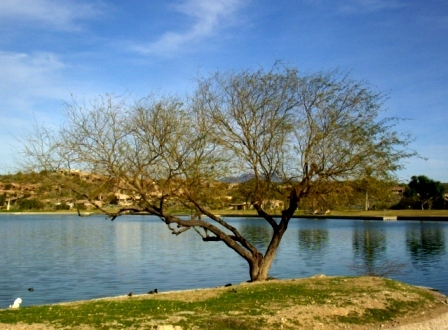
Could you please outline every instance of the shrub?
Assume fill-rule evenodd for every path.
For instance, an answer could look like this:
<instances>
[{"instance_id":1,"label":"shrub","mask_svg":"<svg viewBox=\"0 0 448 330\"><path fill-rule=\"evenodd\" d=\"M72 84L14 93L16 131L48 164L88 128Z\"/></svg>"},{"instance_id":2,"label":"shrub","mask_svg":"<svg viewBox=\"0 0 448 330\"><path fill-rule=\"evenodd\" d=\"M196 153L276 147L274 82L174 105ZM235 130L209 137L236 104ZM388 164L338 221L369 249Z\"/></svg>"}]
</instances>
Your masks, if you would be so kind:
<instances>
[{"instance_id":1,"label":"shrub","mask_svg":"<svg viewBox=\"0 0 448 330\"><path fill-rule=\"evenodd\" d=\"M55 206L55 210L69 210L71 209L69 204L68 206L66 203L63 203L59 204Z\"/></svg>"},{"instance_id":2,"label":"shrub","mask_svg":"<svg viewBox=\"0 0 448 330\"><path fill-rule=\"evenodd\" d=\"M43 209L45 205L45 204L38 200L34 198L30 198L32 199L25 199L21 200L17 203L18 209L23 210L36 210Z\"/></svg>"}]
</instances>

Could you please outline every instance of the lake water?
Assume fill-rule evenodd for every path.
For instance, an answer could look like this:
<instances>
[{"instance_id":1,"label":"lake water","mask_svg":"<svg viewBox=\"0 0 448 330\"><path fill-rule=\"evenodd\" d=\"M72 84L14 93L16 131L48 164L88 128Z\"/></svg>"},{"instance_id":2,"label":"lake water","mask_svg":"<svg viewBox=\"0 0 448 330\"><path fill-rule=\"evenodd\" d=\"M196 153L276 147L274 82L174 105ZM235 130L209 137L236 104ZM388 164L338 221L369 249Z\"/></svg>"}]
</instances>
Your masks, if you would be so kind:
<instances>
[{"instance_id":1,"label":"lake water","mask_svg":"<svg viewBox=\"0 0 448 330\"><path fill-rule=\"evenodd\" d=\"M123 216L113 222L105 220L103 216L80 217L68 215L2 215L0 217L0 308L6 308L18 297L22 298L24 306L124 295L130 292L137 294L145 293L156 288L160 291L167 291L220 286L230 283L235 284L249 280L247 263L221 242L203 242L195 232L191 230L179 236L174 236L157 217ZM386 261L406 264L406 273L389 277L412 284L434 287L448 296L448 223L409 221L387 222L378 221L293 219L283 239L269 275L280 279L307 277L317 274L336 275L357 275L353 265L358 269L374 268ZM253 218L226 218L230 223L259 248L265 247L269 241L271 230L264 220Z\"/></svg>"}]
</instances>

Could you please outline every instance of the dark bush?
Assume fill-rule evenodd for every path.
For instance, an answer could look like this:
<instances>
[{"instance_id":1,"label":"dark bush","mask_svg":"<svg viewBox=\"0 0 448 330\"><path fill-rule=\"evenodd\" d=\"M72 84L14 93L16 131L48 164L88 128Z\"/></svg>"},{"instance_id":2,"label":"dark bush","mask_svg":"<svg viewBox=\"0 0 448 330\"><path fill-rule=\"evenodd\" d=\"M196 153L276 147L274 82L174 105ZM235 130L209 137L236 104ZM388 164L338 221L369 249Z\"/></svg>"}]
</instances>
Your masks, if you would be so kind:
<instances>
[{"instance_id":1,"label":"dark bush","mask_svg":"<svg viewBox=\"0 0 448 330\"><path fill-rule=\"evenodd\" d=\"M76 208L79 210L86 210L86 207L84 203L76 203Z\"/></svg>"},{"instance_id":2,"label":"dark bush","mask_svg":"<svg viewBox=\"0 0 448 330\"><path fill-rule=\"evenodd\" d=\"M59 204L55 206L55 210L69 210L71 209L70 205L65 204L67 203L62 203L60 204Z\"/></svg>"},{"instance_id":3,"label":"dark bush","mask_svg":"<svg viewBox=\"0 0 448 330\"><path fill-rule=\"evenodd\" d=\"M38 200L34 198L30 199L23 199L21 200L17 203L18 209L23 210L39 210L44 208L45 206L45 204Z\"/></svg>"}]
</instances>

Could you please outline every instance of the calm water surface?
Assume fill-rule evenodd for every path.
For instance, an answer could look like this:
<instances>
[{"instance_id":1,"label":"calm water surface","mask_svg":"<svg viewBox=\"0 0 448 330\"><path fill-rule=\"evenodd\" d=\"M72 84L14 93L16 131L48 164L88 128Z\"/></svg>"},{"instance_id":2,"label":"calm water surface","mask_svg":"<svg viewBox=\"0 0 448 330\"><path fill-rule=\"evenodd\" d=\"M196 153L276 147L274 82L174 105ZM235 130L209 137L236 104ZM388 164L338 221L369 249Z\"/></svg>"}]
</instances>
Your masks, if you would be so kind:
<instances>
[{"instance_id":1,"label":"calm water surface","mask_svg":"<svg viewBox=\"0 0 448 330\"><path fill-rule=\"evenodd\" d=\"M193 230L175 237L158 218L133 216L122 217L112 222L104 220L104 216L93 216L86 218L68 215L0 215L0 308L7 308L17 297L21 297L25 306L121 295L131 292L138 294L157 288L162 291L221 286L228 283L239 283L249 279L247 262L220 242L203 242ZM284 237L269 275L278 278L290 278L307 277L322 273L328 275L357 275L353 267L363 270L373 269L386 260L406 264L405 274L390 277L412 284L434 287L448 296L448 257L447 253L448 223L440 222L391 222L352 220L327 220L293 219ZM263 248L268 244L271 230L264 220L251 218L228 218L229 222L236 227L258 247Z\"/></svg>"}]
</instances>

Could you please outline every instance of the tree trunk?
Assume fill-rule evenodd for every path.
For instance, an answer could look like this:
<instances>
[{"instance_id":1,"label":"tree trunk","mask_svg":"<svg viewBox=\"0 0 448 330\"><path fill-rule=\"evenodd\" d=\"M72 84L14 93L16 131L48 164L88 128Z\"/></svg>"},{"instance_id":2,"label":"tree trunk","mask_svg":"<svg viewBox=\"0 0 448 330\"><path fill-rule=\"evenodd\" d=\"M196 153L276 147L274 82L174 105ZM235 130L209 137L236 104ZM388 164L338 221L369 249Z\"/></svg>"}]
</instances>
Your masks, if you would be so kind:
<instances>
[{"instance_id":1,"label":"tree trunk","mask_svg":"<svg viewBox=\"0 0 448 330\"><path fill-rule=\"evenodd\" d=\"M370 207L369 203L369 199L368 192L366 189L365 198L365 211L368 211Z\"/></svg>"},{"instance_id":2,"label":"tree trunk","mask_svg":"<svg viewBox=\"0 0 448 330\"><path fill-rule=\"evenodd\" d=\"M268 274L271 266L274 259L283 235L287 228L287 224L288 220L284 219L283 223L274 233L270 243L264 256L260 253L253 259L249 261L250 272L251 282L258 281L263 281L268 279Z\"/></svg>"},{"instance_id":3,"label":"tree trunk","mask_svg":"<svg viewBox=\"0 0 448 330\"><path fill-rule=\"evenodd\" d=\"M257 281L263 281L268 279L268 273L274 259L284 233L288 227L289 221L297 208L301 195L308 193L309 185L298 193L294 187L292 190L290 196L290 204L288 208L282 211L282 217L279 224L276 223L270 215L269 215L261 208L260 203L253 203L259 215L267 220L272 225L274 232L268 247L264 256L260 253L247 260L250 268L250 277L252 282Z\"/></svg>"},{"instance_id":4,"label":"tree trunk","mask_svg":"<svg viewBox=\"0 0 448 330\"><path fill-rule=\"evenodd\" d=\"M268 275L272 262L272 260L267 259L260 254L259 258L258 258L253 262L249 262L250 272L250 281L253 282L260 281L264 281L268 279Z\"/></svg>"}]
</instances>

